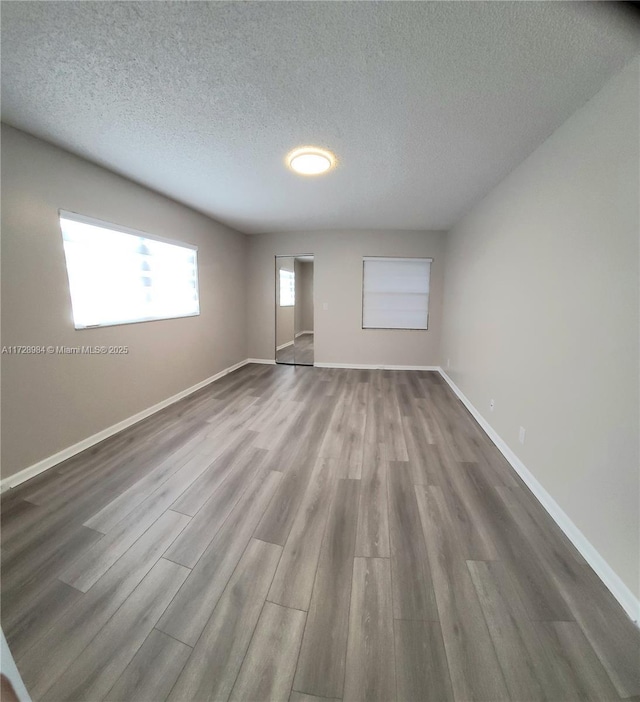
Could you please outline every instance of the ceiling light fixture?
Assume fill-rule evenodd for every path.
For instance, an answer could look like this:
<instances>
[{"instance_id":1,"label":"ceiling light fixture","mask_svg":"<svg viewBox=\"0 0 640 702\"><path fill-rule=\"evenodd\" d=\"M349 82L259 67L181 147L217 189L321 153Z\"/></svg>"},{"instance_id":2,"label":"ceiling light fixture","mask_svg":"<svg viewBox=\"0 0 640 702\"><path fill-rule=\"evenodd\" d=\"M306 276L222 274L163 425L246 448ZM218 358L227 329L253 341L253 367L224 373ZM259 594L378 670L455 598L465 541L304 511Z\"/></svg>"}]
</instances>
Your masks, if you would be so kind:
<instances>
[{"instance_id":1,"label":"ceiling light fixture","mask_svg":"<svg viewBox=\"0 0 640 702\"><path fill-rule=\"evenodd\" d=\"M302 147L296 149L289 153L286 160L289 167L295 172L301 175L310 176L322 174L333 168L336 162L336 158L334 154L326 150L314 147Z\"/></svg>"}]
</instances>

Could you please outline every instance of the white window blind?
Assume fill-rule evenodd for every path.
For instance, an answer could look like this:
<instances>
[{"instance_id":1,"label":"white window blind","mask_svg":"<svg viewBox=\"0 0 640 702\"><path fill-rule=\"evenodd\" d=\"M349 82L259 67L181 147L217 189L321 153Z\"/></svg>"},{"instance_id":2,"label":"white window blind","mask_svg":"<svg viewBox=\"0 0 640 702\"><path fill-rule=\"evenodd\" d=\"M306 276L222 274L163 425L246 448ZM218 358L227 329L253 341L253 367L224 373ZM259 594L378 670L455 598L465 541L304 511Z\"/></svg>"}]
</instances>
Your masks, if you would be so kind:
<instances>
[{"instance_id":1,"label":"white window blind","mask_svg":"<svg viewBox=\"0 0 640 702\"><path fill-rule=\"evenodd\" d=\"M281 307L294 306L295 302L295 272L284 269L279 269L280 305Z\"/></svg>"},{"instance_id":2,"label":"white window blind","mask_svg":"<svg viewBox=\"0 0 640 702\"><path fill-rule=\"evenodd\" d=\"M363 328L427 330L428 326L428 315L430 272L432 259L366 257L363 261Z\"/></svg>"},{"instance_id":3,"label":"white window blind","mask_svg":"<svg viewBox=\"0 0 640 702\"><path fill-rule=\"evenodd\" d=\"M163 239L71 213L60 211L60 220L69 281L75 329L198 315L199 307L197 272L197 247Z\"/></svg>"}]
</instances>

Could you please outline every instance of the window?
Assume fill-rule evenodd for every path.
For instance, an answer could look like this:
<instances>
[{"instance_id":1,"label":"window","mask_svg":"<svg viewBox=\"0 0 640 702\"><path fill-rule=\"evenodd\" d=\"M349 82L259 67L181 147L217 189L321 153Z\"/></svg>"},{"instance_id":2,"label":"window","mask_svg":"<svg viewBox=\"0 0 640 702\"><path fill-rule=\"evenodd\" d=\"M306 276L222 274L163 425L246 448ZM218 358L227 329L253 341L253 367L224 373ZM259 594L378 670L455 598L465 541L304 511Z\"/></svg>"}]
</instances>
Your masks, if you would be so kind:
<instances>
[{"instance_id":1,"label":"window","mask_svg":"<svg viewBox=\"0 0 640 702\"><path fill-rule=\"evenodd\" d=\"M431 259L417 258L394 258L368 257L363 259L363 317L362 328L367 329L401 329L424 330L428 329L428 309Z\"/></svg>"},{"instance_id":2,"label":"window","mask_svg":"<svg viewBox=\"0 0 640 702\"><path fill-rule=\"evenodd\" d=\"M197 271L197 247L159 238L71 213L60 211L60 220L70 288L75 329L199 315Z\"/></svg>"},{"instance_id":3,"label":"window","mask_svg":"<svg viewBox=\"0 0 640 702\"><path fill-rule=\"evenodd\" d=\"M283 269L279 269L279 283L280 299L279 303L281 307L294 306L295 302L295 275L293 271Z\"/></svg>"}]
</instances>

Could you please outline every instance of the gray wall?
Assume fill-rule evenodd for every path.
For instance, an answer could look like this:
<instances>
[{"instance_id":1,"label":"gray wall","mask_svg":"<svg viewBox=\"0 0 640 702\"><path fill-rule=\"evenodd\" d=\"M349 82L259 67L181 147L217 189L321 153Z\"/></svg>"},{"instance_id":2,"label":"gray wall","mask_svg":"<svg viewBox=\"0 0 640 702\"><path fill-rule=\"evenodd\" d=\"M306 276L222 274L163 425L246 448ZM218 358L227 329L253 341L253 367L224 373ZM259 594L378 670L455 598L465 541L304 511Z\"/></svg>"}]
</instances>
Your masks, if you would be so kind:
<instances>
[{"instance_id":1,"label":"gray wall","mask_svg":"<svg viewBox=\"0 0 640 702\"><path fill-rule=\"evenodd\" d=\"M636 596L640 595L639 452L639 233L638 66L637 60L564 124L450 232L447 239L442 366L450 359L453 380L564 510ZM518 443L519 425L526 428L525 445ZM487 408L491 398L496 400L493 414Z\"/></svg>"},{"instance_id":2,"label":"gray wall","mask_svg":"<svg viewBox=\"0 0 640 702\"><path fill-rule=\"evenodd\" d=\"M440 232L374 231L333 231L327 232L281 233L249 236L248 281L248 328L249 358L274 359L274 255L314 254L315 342L315 363L336 363L425 366L437 364L439 358L445 234ZM362 257L371 256L433 257L429 318L428 331L362 330ZM329 309L322 309L325 302Z\"/></svg>"},{"instance_id":3,"label":"gray wall","mask_svg":"<svg viewBox=\"0 0 640 702\"><path fill-rule=\"evenodd\" d=\"M296 333L313 331L314 327L314 310L313 287L313 263L308 261L296 261L296 308L295 312L296 316Z\"/></svg>"},{"instance_id":4,"label":"gray wall","mask_svg":"<svg viewBox=\"0 0 640 702\"><path fill-rule=\"evenodd\" d=\"M12 474L185 389L246 358L245 236L114 174L5 125L2 129L2 345L129 345L129 354L124 356L2 355L2 476ZM58 223L58 207L198 246L201 316L85 330L74 330L61 234Z\"/></svg>"},{"instance_id":5,"label":"gray wall","mask_svg":"<svg viewBox=\"0 0 640 702\"><path fill-rule=\"evenodd\" d=\"M276 346L280 346L294 342L295 326L295 316L296 306L290 306L280 307L279 302L279 279L275 277L274 284L275 295L276 297L275 302ZM292 257L287 259L278 259L277 264L277 271L281 270L294 271L294 261Z\"/></svg>"}]
</instances>

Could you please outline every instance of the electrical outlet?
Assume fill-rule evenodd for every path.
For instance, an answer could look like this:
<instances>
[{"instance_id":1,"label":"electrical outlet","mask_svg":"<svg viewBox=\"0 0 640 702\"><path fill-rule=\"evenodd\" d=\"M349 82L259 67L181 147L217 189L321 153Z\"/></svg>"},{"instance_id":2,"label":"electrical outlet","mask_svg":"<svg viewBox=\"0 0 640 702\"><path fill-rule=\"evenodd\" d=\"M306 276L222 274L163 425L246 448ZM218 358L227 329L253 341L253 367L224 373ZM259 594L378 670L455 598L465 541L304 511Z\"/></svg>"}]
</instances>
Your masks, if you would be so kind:
<instances>
[{"instance_id":1,"label":"electrical outlet","mask_svg":"<svg viewBox=\"0 0 640 702\"><path fill-rule=\"evenodd\" d=\"M446 366L448 370L450 367L450 358L447 358Z\"/></svg>"},{"instance_id":2,"label":"electrical outlet","mask_svg":"<svg viewBox=\"0 0 640 702\"><path fill-rule=\"evenodd\" d=\"M495 406L495 402L494 399L491 399L489 402L489 410L493 412Z\"/></svg>"},{"instance_id":3,"label":"electrical outlet","mask_svg":"<svg viewBox=\"0 0 640 702\"><path fill-rule=\"evenodd\" d=\"M323 311L327 311L329 307L327 302L323 302L325 303L322 303L322 307Z\"/></svg>"},{"instance_id":4,"label":"electrical outlet","mask_svg":"<svg viewBox=\"0 0 640 702\"><path fill-rule=\"evenodd\" d=\"M524 444L525 440L525 428L521 426L520 425L519 432L519 442L522 444Z\"/></svg>"}]
</instances>

